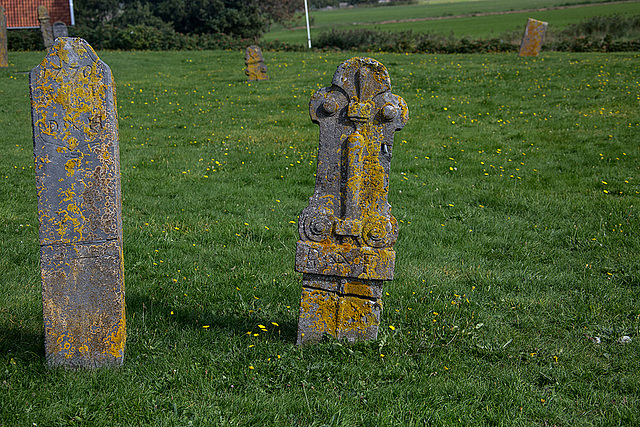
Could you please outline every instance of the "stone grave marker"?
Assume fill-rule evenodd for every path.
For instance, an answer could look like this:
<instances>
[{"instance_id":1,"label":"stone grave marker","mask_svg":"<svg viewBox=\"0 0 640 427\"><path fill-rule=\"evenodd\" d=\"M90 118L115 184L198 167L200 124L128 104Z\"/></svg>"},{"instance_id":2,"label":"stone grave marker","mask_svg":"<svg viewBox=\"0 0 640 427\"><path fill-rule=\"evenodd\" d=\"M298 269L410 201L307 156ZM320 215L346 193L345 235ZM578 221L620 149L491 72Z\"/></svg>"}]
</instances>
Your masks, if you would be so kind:
<instances>
[{"instance_id":1,"label":"stone grave marker","mask_svg":"<svg viewBox=\"0 0 640 427\"><path fill-rule=\"evenodd\" d=\"M75 368L122 364L125 350L125 305L118 127L114 81L109 67L101 61L88 43L80 38L58 38L41 63L30 72L30 82L38 211L46 359L49 366Z\"/></svg>"},{"instance_id":2,"label":"stone grave marker","mask_svg":"<svg viewBox=\"0 0 640 427\"><path fill-rule=\"evenodd\" d=\"M261 51L260 47L252 45L246 49L245 54L245 62L246 66L245 73L248 77L248 81L264 80L268 79L267 71L267 67L264 63L264 58Z\"/></svg>"},{"instance_id":3,"label":"stone grave marker","mask_svg":"<svg viewBox=\"0 0 640 427\"><path fill-rule=\"evenodd\" d=\"M530 56L538 56L541 50L542 45L546 32L548 26L547 22L540 21L533 19L528 19L523 38L519 52L519 56L527 57Z\"/></svg>"},{"instance_id":4,"label":"stone grave marker","mask_svg":"<svg viewBox=\"0 0 640 427\"><path fill-rule=\"evenodd\" d=\"M52 27L49 21L49 15L46 6L40 5L37 10L38 12L38 18L45 48L50 48L53 44L54 40Z\"/></svg>"},{"instance_id":5,"label":"stone grave marker","mask_svg":"<svg viewBox=\"0 0 640 427\"><path fill-rule=\"evenodd\" d=\"M8 67L8 51L7 36L6 21L5 8L0 4L0 67Z\"/></svg>"},{"instance_id":6,"label":"stone grave marker","mask_svg":"<svg viewBox=\"0 0 640 427\"><path fill-rule=\"evenodd\" d=\"M58 21L53 24L52 28L53 34L53 38L55 39L59 37L68 37L68 30L66 25L64 22Z\"/></svg>"},{"instance_id":7,"label":"stone grave marker","mask_svg":"<svg viewBox=\"0 0 640 427\"><path fill-rule=\"evenodd\" d=\"M320 340L325 333L351 342L376 339L382 310L383 282L393 279L395 260L393 246L398 236L398 223L392 215L387 196L394 132L403 128L408 120L408 109L404 99L391 93L390 79L386 68L380 63L370 58L352 58L339 66L333 77L332 85L315 92L310 101L310 119L320 127L318 160L315 189L307 207L300 214L298 224L300 239L297 244L295 269L304 274L299 319L297 344Z\"/></svg>"}]
</instances>

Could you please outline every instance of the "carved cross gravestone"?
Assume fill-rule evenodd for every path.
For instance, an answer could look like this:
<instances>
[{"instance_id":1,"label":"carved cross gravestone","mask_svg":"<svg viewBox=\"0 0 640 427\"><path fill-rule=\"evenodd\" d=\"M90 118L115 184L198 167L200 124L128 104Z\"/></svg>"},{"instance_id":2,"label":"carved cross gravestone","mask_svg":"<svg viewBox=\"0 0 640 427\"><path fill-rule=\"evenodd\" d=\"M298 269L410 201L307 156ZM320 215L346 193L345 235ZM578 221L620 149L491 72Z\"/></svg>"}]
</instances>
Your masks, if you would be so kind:
<instances>
[{"instance_id":1,"label":"carved cross gravestone","mask_svg":"<svg viewBox=\"0 0 640 427\"><path fill-rule=\"evenodd\" d=\"M49 365L73 368L122 364L125 346L125 314L119 150L115 87L110 69L84 40L76 38L58 38L41 63L31 71L30 76L35 166L38 201L39 231L46 359Z\"/></svg>"},{"instance_id":2,"label":"carved cross gravestone","mask_svg":"<svg viewBox=\"0 0 640 427\"><path fill-rule=\"evenodd\" d=\"M548 25L547 22L540 21L533 19L528 19L523 38L519 52L519 56L536 56L540 53Z\"/></svg>"},{"instance_id":3,"label":"carved cross gravestone","mask_svg":"<svg viewBox=\"0 0 640 427\"><path fill-rule=\"evenodd\" d=\"M6 18L4 6L0 5L0 67L8 67L8 46L7 39Z\"/></svg>"},{"instance_id":4,"label":"carved cross gravestone","mask_svg":"<svg viewBox=\"0 0 640 427\"><path fill-rule=\"evenodd\" d=\"M398 234L398 225L387 199L394 132L403 128L408 120L408 109L404 100L391 92L390 78L386 69L381 63L369 58L352 58L339 66L333 77L332 85L315 92L310 101L310 115L313 122L319 125L319 147L315 191L307 206L300 214L298 224L300 238L296 251L296 271L304 273L297 339L298 344L320 340L325 333L351 341L376 339L381 315L383 281L392 280L395 262L394 244Z\"/></svg>"},{"instance_id":5,"label":"carved cross gravestone","mask_svg":"<svg viewBox=\"0 0 640 427\"><path fill-rule=\"evenodd\" d=\"M258 46L252 45L246 49L245 54L245 62L246 66L245 73L248 77L248 81L264 80L268 79L267 70L261 50Z\"/></svg>"},{"instance_id":6,"label":"carved cross gravestone","mask_svg":"<svg viewBox=\"0 0 640 427\"><path fill-rule=\"evenodd\" d=\"M66 24L63 22L58 21L53 24L52 28L53 34L53 38L55 39L59 37L68 37L68 30Z\"/></svg>"},{"instance_id":7,"label":"carved cross gravestone","mask_svg":"<svg viewBox=\"0 0 640 427\"><path fill-rule=\"evenodd\" d=\"M38 12L38 19L40 23L40 27L43 38L43 42L46 49L52 46L54 41L53 32L47 8L43 5L39 5L37 10Z\"/></svg>"}]
</instances>

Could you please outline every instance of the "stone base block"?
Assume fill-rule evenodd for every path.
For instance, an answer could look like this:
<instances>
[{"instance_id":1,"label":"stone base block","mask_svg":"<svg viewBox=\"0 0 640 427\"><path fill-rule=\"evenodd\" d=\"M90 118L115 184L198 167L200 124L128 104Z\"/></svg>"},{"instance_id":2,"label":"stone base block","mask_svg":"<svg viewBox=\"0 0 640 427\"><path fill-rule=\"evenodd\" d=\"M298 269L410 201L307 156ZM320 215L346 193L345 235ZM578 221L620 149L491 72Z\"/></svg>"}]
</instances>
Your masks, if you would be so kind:
<instances>
[{"instance_id":1,"label":"stone base block","mask_svg":"<svg viewBox=\"0 0 640 427\"><path fill-rule=\"evenodd\" d=\"M382 303L380 297L373 297L343 293L345 289L357 290L361 294L376 295L381 292L381 285L378 281L372 286L376 289L370 290L370 285L361 281L353 284L349 282L337 287L333 286L336 281L340 282L343 278L326 277L327 285L318 288L318 283L321 279L316 275L309 279L306 274L303 280L303 285L299 317L297 344L320 341L325 333L340 339L345 339L350 342L372 340L376 340L382 311ZM334 287L335 291L325 290ZM312 287L308 285L316 285Z\"/></svg>"},{"instance_id":2,"label":"stone base block","mask_svg":"<svg viewBox=\"0 0 640 427\"><path fill-rule=\"evenodd\" d=\"M109 365L121 365L123 361L125 342L125 310L123 262L121 244L117 241L62 245L46 245L41 247L41 266L46 359L49 366L54 367L61 366L73 369L81 367L97 367Z\"/></svg>"}]
</instances>

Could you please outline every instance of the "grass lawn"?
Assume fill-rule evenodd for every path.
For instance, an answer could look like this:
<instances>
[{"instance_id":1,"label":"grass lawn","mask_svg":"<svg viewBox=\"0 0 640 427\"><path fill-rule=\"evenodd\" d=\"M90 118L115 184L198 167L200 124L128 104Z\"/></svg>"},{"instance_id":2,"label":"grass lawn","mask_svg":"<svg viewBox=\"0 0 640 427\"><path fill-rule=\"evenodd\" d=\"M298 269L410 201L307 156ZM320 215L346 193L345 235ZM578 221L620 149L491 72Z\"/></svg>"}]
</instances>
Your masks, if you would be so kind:
<instances>
[{"instance_id":1,"label":"grass lawn","mask_svg":"<svg viewBox=\"0 0 640 427\"><path fill-rule=\"evenodd\" d=\"M246 83L242 52L98 52L111 67L117 84L120 131L128 342L122 369L70 372L45 368L28 71L40 62L45 53L10 53L10 68L0 70L0 263L4 278L0 291L0 425L262 425L303 426L422 425L607 426L640 424L640 212L638 201L640 190L640 55L546 53L532 60L513 55L375 55L389 69L394 93L405 98L410 110L409 125L396 134L389 199L400 225L394 281L387 284L379 340L349 346L331 339L309 347L294 346L302 275L293 271L298 215L313 192L319 129L308 119L308 100L315 89L329 85L335 69L349 54L265 52L270 81Z\"/></svg>"},{"instance_id":2,"label":"grass lawn","mask_svg":"<svg viewBox=\"0 0 640 427\"><path fill-rule=\"evenodd\" d=\"M640 14L640 2L592 5L588 3L598 2L547 0L542 1L524 0L480 0L476 1L429 2L412 5L385 7L362 7L351 9L311 12L314 22L311 29L312 42L322 32L331 29L352 29L363 28L387 31L397 31L432 32L447 35L453 34L458 37L467 36L474 38L496 37L505 32L523 32L528 18L532 18L549 22L549 29L551 33L594 16L619 14L634 15ZM306 28L301 21L301 27L293 30L277 27L263 36L266 41L278 40L289 43L306 44L307 40ZM579 5L584 7L531 12L511 13L500 15L468 16L453 17L462 15L503 12L564 6ZM380 23L386 21L419 19L413 22ZM418 20L437 17L451 18L436 20Z\"/></svg>"}]
</instances>

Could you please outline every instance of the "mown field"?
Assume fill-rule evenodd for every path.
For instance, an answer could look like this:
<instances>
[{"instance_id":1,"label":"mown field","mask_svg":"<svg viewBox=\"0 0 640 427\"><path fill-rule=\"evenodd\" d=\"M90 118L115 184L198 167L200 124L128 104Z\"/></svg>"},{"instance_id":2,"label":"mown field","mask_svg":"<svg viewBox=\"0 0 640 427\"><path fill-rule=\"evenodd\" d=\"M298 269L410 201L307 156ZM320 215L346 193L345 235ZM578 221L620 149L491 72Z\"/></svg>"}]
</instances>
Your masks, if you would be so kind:
<instances>
[{"instance_id":1,"label":"mown field","mask_svg":"<svg viewBox=\"0 0 640 427\"><path fill-rule=\"evenodd\" d=\"M517 0L513 1L501 0L451 0L423 2L415 5L386 6L382 7L360 7L352 9L338 9L326 11L311 11L313 21L311 31L312 42L322 32L331 29L350 29L363 28L387 31L399 31L430 32L459 37L485 38L496 37L504 33L523 32L528 17L549 22L550 34L594 16L619 14L628 15L636 15L640 13L640 2L636 1L610 4L598 1L572 0ZM300 26L292 30L276 26L262 38L269 41L278 40L289 43L307 44L307 33L304 21L300 21ZM522 10L567 7L567 8L534 12L525 12L513 13ZM441 18L436 20L424 20L432 18ZM475 14L478 16L463 16ZM393 23L394 20L403 22Z\"/></svg>"},{"instance_id":2,"label":"mown field","mask_svg":"<svg viewBox=\"0 0 640 427\"><path fill-rule=\"evenodd\" d=\"M0 72L0 267L4 278L0 291L0 425L213 425L354 426L375 425L630 426L640 424L640 233L638 197L640 193L640 57L636 54L545 54L531 60L513 54L475 55L376 55L390 72L394 93L405 98L410 110L409 125L396 134L389 200L400 225L394 281L386 284L380 336L373 342L350 345L330 339L307 348L295 346L301 275L293 270L298 215L313 192L319 129L309 120L307 103L314 90L327 85L346 54L265 52L270 81L246 83L242 52L203 51L199 52L98 52L112 68L117 86L120 133L128 342L122 369L72 372L45 368L28 71L42 60L44 53L10 53L10 67Z\"/></svg>"}]
</instances>

